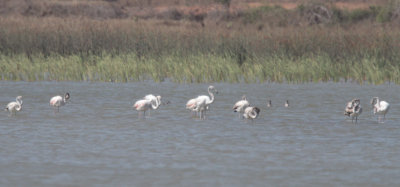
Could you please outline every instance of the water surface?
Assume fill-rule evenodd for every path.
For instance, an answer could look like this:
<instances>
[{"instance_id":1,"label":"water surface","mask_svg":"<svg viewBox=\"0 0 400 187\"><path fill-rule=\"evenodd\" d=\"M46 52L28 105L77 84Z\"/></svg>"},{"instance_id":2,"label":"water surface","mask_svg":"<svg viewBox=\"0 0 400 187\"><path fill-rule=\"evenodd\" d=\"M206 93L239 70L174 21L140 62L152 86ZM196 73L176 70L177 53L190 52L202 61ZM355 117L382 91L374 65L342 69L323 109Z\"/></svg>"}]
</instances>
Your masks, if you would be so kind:
<instances>
[{"instance_id":1,"label":"water surface","mask_svg":"<svg viewBox=\"0 0 400 187\"><path fill-rule=\"evenodd\" d=\"M398 102L400 98L400 86L389 84L376 86L344 83L291 84L239 84L217 83L213 85L220 91L205 120L193 119L184 106L187 100L201 94L206 94L208 84L186 84L142 82L138 83L39 82L0 82L0 107L4 108L7 103L14 100L17 95L23 95L23 110L14 117L9 117L7 111L0 112L0 186L7 186L150 186L335 186L400 186L400 138ZM133 103L148 93L161 94L165 102L170 100L171 104L162 106L145 119L138 119L138 113L132 109ZM253 122L240 119L232 110L232 106L245 93L251 104L261 107L260 117ZM392 104L385 124L378 124L369 102L373 96L378 96ZM345 103L356 97L360 98L363 109L358 125L353 124L343 114ZM50 97L66 92L71 93L71 102L60 108L60 112L55 114L49 104ZM268 99L272 100L273 108L267 108L266 104ZM289 100L291 106L287 108L283 107L285 100Z\"/></svg>"}]
</instances>

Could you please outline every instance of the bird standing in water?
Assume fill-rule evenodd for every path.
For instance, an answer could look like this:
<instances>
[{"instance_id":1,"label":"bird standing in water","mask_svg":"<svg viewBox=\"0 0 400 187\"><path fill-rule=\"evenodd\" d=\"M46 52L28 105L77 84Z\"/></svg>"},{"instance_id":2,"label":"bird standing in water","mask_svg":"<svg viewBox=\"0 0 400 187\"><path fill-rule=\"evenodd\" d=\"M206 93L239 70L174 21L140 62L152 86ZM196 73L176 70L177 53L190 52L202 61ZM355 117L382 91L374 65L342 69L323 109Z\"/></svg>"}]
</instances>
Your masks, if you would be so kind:
<instances>
[{"instance_id":1,"label":"bird standing in water","mask_svg":"<svg viewBox=\"0 0 400 187\"><path fill-rule=\"evenodd\" d=\"M246 97L244 94L242 97L242 100L236 102L233 107L234 112L238 112L239 113L239 117L243 117L242 113L243 115L245 108L249 106L249 102L248 102Z\"/></svg>"},{"instance_id":2,"label":"bird standing in water","mask_svg":"<svg viewBox=\"0 0 400 187\"><path fill-rule=\"evenodd\" d=\"M384 123L385 119L385 117L390 108L390 104L388 102L384 101L380 101L379 97L374 97L371 101L371 103L373 107L374 115L379 115L378 120L379 123ZM383 114L383 120L382 122L381 117Z\"/></svg>"},{"instance_id":3,"label":"bird standing in water","mask_svg":"<svg viewBox=\"0 0 400 187\"><path fill-rule=\"evenodd\" d=\"M61 96L60 95L52 97L50 100L50 105L54 107L54 111L57 112L59 112L59 108L60 106L64 106L70 98L70 94L67 92L64 96L64 98Z\"/></svg>"},{"instance_id":4,"label":"bird standing in water","mask_svg":"<svg viewBox=\"0 0 400 187\"><path fill-rule=\"evenodd\" d=\"M22 106L23 102L22 100L22 96L17 96L16 99L16 101L8 103L5 109L5 110L10 112L10 116L14 115L12 114L16 115L16 112L22 110Z\"/></svg>"},{"instance_id":5,"label":"bird standing in water","mask_svg":"<svg viewBox=\"0 0 400 187\"><path fill-rule=\"evenodd\" d=\"M345 110L344 115L348 116L352 118L352 124L354 120L354 118L356 119L355 123L357 123L358 117L362 112L362 108L360 104L360 99L353 99L353 100L347 103Z\"/></svg>"}]
</instances>

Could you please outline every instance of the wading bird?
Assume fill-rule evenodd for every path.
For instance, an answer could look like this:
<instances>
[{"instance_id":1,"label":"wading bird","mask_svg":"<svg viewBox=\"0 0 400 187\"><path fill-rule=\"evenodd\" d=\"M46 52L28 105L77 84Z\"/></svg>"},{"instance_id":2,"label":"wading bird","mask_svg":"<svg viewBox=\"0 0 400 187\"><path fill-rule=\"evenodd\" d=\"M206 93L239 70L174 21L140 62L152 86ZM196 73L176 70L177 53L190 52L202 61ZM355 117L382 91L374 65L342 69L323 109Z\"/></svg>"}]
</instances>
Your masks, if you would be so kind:
<instances>
[{"instance_id":1,"label":"wading bird","mask_svg":"<svg viewBox=\"0 0 400 187\"><path fill-rule=\"evenodd\" d=\"M244 111L243 117L247 119L252 119L252 120L258 117L259 113L260 113L260 109L257 107L246 107Z\"/></svg>"},{"instance_id":2,"label":"wading bird","mask_svg":"<svg viewBox=\"0 0 400 187\"><path fill-rule=\"evenodd\" d=\"M354 118L356 119L355 123L357 123L358 117L362 112L362 108L360 103L360 99L353 99L353 100L347 103L345 110L344 115L348 116L352 118L352 124L354 120Z\"/></svg>"},{"instance_id":3,"label":"wading bird","mask_svg":"<svg viewBox=\"0 0 400 187\"><path fill-rule=\"evenodd\" d=\"M155 96L151 94L147 95L142 99L149 100L152 102L156 102L155 103L156 108L154 109L158 109L158 107L162 104L161 100L161 96L160 95L156 96ZM149 112L149 117L150 115L150 110ZM154 107L150 108L153 109L153 108Z\"/></svg>"},{"instance_id":4,"label":"wading bird","mask_svg":"<svg viewBox=\"0 0 400 187\"><path fill-rule=\"evenodd\" d=\"M12 114L16 115L16 112L22 110L22 106L23 102L22 100L22 96L17 96L16 99L16 101L8 103L5 109L5 110L10 112L10 116L14 115Z\"/></svg>"},{"instance_id":5,"label":"wading bird","mask_svg":"<svg viewBox=\"0 0 400 187\"><path fill-rule=\"evenodd\" d=\"M287 99L284 105L285 107L289 107L289 101Z\"/></svg>"},{"instance_id":6,"label":"wading bird","mask_svg":"<svg viewBox=\"0 0 400 187\"><path fill-rule=\"evenodd\" d=\"M272 107L272 101L270 99L267 103L267 107Z\"/></svg>"},{"instance_id":7,"label":"wading bird","mask_svg":"<svg viewBox=\"0 0 400 187\"><path fill-rule=\"evenodd\" d=\"M234 105L233 108L234 112L238 112L239 114L239 118L241 117L245 109L245 108L249 106L249 102L248 102L246 97L244 94L242 97L242 100L237 101Z\"/></svg>"},{"instance_id":8,"label":"wading bird","mask_svg":"<svg viewBox=\"0 0 400 187\"><path fill-rule=\"evenodd\" d=\"M52 97L50 100L50 105L54 107L54 112L59 112L59 108L60 106L64 106L70 98L70 94L67 92L66 94L65 92L64 98L61 96L60 95Z\"/></svg>"},{"instance_id":9,"label":"wading bird","mask_svg":"<svg viewBox=\"0 0 400 187\"><path fill-rule=\"evenodd\" d=\"M385 115L386 115L390 108L390 106L388 102L384 101L380 101L378 97L373 97L371 101L371 106L372 104L373 108L374 115L378 115L378 122L380 123L384 123L385 119ZM381 119L381 115L383 115L383 122Z\"/></svg>"},{"instance_id":10,"label":"wading bird","mask_svg":"<svg viewBox=\"0 0 400 187\"><path fill-rule=\"evenodd\" d=\"M154 101L146 99L144 99L136 101L134 105L133 106L138 112L138 116L140 119L140 115L141 111L143 113L143 117L145 117L145 112L150 109L154 109L154 110L158 108L160 106L158 105L157 105L156 101L152 100Z\"/></svg>"},{"instance_id":11,"label":"wading bird","mask_svg":"<svg viewBox=\"0 0 400 187\"><path fill-rule=\"evenodd\" d=\"M210 109L209 108L209 105L213 103L214 101L214 91L217 95L218 91L217 91L214 86L210 85L208 88L208 90L209 96L205 95L198 96L197 98L192 99L187 102L186 107L186 108L196 112L199 113L200 111L200 116L198 116L202 119L204 119L206 110Z\"/></svg>"}]
</instances>

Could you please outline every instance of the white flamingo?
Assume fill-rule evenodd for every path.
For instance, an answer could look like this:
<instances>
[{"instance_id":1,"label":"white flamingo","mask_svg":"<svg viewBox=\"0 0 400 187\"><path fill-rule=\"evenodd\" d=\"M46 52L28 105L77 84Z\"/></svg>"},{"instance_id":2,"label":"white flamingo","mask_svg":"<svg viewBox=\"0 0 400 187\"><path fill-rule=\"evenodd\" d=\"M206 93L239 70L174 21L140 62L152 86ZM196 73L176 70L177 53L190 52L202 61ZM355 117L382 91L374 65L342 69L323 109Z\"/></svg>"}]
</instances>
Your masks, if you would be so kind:
<instances>
[{"instance_id":1,"label":"white flamingo","mask_svg":"<svg viewBox=\"0 0 400 187\"><path fill-rule=\"evenodd\" d=\"M146 99L144 99L136 101L134 105L132 106L139 112L138 115L140 119L140 111L144 112L143 113L143 117L145 117L145 112L150 109L154 109L154 110L158 108L160 106L158 105L157 105L156 101L154 101Z\"/></svg>"},{"instance_id":2,"label":"white flamingo","mask_svg":"<svg viewBox=\"0 0 400 187\"><path fill-rule=\"evenodd\" d=\"M377 97L373 97L371 101L371 103L373 107L374 115L379 115L378 120L379 123L384 123L385 119L385 115L386 115L390 108L390 104L388 102L384 101L379 101L381 100ZM381 121L381 115L383 115L383 121Z\"/></svg>"},{"instance_id":3,"label":"white flamingo","mask_svg":"<svg viewBox=\"0 0 400 187\"><path fill-rule=\"evenodd\" d=\"M245 108L249 106L250 105L245 95L243 95L242 98L242 100L236 102L233 107L234 112L238 112L239 114L239 118L241 117L243 112L244 112Z\"/></svg>"},{"instance_id":4,"label":"white flamingo","mask_svg":"<svg viewBox=\"0 0 400 187\"><path fill-rule=\"evenodd\" d=\"M218 91L217 91L214 86L210 85L208 88L208 92L210 96L204 95L199 96L196 98L189 100L186 105L186 108L196 112L200 112L200 118L203 118L204 120L205 115L205 111L209 109L209 105L213 103L214 101L214 91L217 95Z\"/></svg>"},{"instance_id":5,"label":"white flamingo","mask_svg":"<svg viewBox=\"0 0 400 187\"><path fill-rule=\"evenodd\" d=\"M252 119L252 120L258 117L259 113L260 113L260 109L257 107L249 107L245 108L244 112L243 117L247 119Z\"/></svg>"},{"instance_id":6,"label":"white flamingo","mask_svg":"<svg viewBox=\"0 0 400 187\"><path fill-rule=\"evenodd\" d=\"M63 97L59 95L55 96L50 99L50 105L54 107L54 112L59 112L59 107L64 106L70 98L70 94L68 92L66 93L65 93L64 97Z\"/></svg>"},{"instance_id":7,"label":"white flamingo","mask_svg":"<svg viewBox=\"0 0 400 187\"><path fill-rule=\"evenodd\" d=\"M161 97L160 95L156 96L155 96L151 94L147 95L142 99L153 101L151 102L155 102L156 109L158 109L161 104L162 104L161 101ZM150 115L150 110L149 112L149 117ZM154 107L150 108L153 109L153 108Z\"/></svg>"},{"instance_id":8,"label":"white flamingo","mask_svg":"<svg viewBox=\"0 0 400 187\"><path fill-rule=\"evenodd\" d=\"M10 112L10 116L14 115L12 114L16 115L16 112L22 110L22 106L23 102L22 100L22 96L17 96L16 99L16 101L8 103L5 109L5 110Z\"/></svg>"},{"instance_id":9,"label":"white flamingo","mask_svg":"<svg viewBox=\"0 0 400 187\"><path fill-rule=\"evenodd\" d=\"M353 99L353 100L347 103L345 110L344 115L351 117L352 117L352 123L353 123L355 117L356 121L355 123L357 123L358 117L362 112L362 108L360 103L360 99Z\"/></svg>"},{"instance_id":10,"label":"white flamingo","mask_svg":"<svg viewBox=\"0 0 400 187\"><path fill-rule=\"evenodd\" d=\"M272 101L270 99L267 103L267 107L269 108L272 107Z\"/></svg>"}]
</instances>

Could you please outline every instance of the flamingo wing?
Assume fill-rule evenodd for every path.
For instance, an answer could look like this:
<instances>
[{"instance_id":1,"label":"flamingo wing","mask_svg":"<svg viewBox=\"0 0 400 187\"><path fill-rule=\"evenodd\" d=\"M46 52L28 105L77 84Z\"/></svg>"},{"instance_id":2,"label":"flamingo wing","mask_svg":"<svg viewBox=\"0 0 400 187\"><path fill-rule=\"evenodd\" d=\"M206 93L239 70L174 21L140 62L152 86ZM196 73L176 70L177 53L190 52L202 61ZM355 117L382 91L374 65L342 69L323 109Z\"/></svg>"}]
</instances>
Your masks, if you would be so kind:
<instances>
[{"instance_id":1,"label":"flamingo wing","mask_svg":"<svg viewBox=\"0 0 400 187\"><path fill-rule=\"evenodd\" d=\"M62 101L62 97L60 96L55 96L51 98L50 103L51 106L59 106L61 101Z\"/></svg>"},{"instance_id":2,"label":"flamingo wing","mask_svg":"<svg viewBox=\"0 0 400 187\"><path fill-rule=\"evenodd\" d=\"M197 101L195 97L194 99L190 99L186 104L186 109L188 109L193 110L196 106Z\"/></svg>"},{"instance_id":3,"label":"flamingo wing","mask_svg":"<svg viewBox=\"0 0 400 187\"><path fill-rule=\"evenodd\" d=\"M236 112L243 111L243 108L247 107L248 105L249 107L249 102L246 100L241 100L237 102L236 102L234 106L233 107L234 111Z\"/></svg>"},{"instance_id":4,"label":"flamingo wing","mask_svg":"<svg viewBox=\"0 0 400 187\"><path fill-rule=\"evenodd\" d=\"M152 102L148 100L139 100L136 102L135 103L133 107L137 110L147 110L148 107L146 106L148 105Z\"/></svg>"},{"instance_id":5,"label":"flamingo wing","mask_svg":"<svg viewBox=\"0 0 400 187\"><path fill-rule=\"evenodd\" d=\"M16 102L11 102L7 104L6 110L11 111L15 109L15 107L19 104Z\"/></svg>"}]
</instances>

